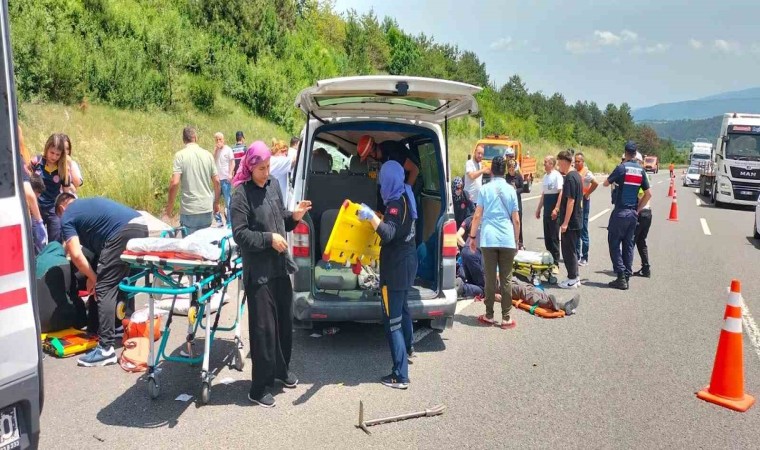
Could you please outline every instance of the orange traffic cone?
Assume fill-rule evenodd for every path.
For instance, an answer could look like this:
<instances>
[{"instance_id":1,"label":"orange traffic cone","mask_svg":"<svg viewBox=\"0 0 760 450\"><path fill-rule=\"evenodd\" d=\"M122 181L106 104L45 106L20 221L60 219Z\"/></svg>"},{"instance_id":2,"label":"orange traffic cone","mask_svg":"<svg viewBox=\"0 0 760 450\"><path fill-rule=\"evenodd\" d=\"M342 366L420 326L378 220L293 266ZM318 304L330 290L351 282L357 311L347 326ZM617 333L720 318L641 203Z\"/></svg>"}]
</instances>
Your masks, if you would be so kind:
<instances>
[{"instance_id":1,"label":"orange traffic cone","mask_svg":"<svg viewBox=\"0 0 760 450\"><path fill-rule=\"evenodd\" d=\"M741 305L740 285L737 280L732 281L732 291L729 297L726 307L726 315L719 339L710 385L697 393L698 398L740 412L746 412L754 403L756 398L744 392L743 361ZM738 307L732 303L739 303ZM734 288L738 288L735 293Z\"/></svg>"},{"instance_id":2,"label":"orange traffic cone","mask_svg":"<svg viewBox=\"0 0 760 450\"><path fill-rule=\"evenodd\" d=\"M678 221L678 213L677 196L675 192L674 192L672 197L673 199L671 205L669 216L668 220L673 221Z\"/></svg>"},{"instance_id":3,"label":"orange traffic cone","mask_svg":"<svg viewBox=\"0 0 760 450\"><path fill-rule=\"evenodd\" d=\"M672 177L670 180L670 184L668 193L668 197L673 197L675 193L675 189L674 180Z\"/></svg>"},{"instance_id":4,"label":"orange traffic cone","mask_svg":"<svg viewBox=\"0 0 760 450\"><path fill-rule=\"evenodd\" d=\"M741 307L742 303L741 288L741 284L739 280L733 279L732 278L729 295L724 314L724 321L727 317L742 318Z\"/></svg>"}]
</instances>

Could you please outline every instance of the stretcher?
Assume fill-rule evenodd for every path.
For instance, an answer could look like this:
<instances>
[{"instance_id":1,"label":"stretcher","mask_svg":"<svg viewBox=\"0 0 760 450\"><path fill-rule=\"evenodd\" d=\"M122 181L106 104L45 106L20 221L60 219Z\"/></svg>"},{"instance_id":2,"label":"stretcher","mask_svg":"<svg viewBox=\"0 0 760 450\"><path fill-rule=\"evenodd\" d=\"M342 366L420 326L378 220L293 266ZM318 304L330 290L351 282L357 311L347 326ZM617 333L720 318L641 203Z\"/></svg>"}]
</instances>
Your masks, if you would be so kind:
<instances>
[{"instance_id":1,"label":"stretcher","mask_svg":"<svg viewBox=\"0 0 760 450\"><path fill-rule=\"evenodd\" d=\"M540 285L542 279L551 284L556 284L558 280L553 273L553 269L557 266L553 258L549 252L539 252L519 250L516 255L513 261L513 272L523 277L534 285Z\"/></svg>"},{"instance_id":2,"label":"stretcher","mask_svg":"<svg viewBox=\"0 0 760 450\"><path fill-rule=\"evenodd\" d=\"M535 315L544 318L560 318L565 317L566 314L565 311L555 311L543 308L537 305L529 305L522 300L517 300L513 299L512 302L513 306L520 309L526 311L532 315Z\"/></svg>"},{"instance_id":3,"label":"stretcher","mask_svg":"<svg viewBox=\"0 0 760 450\"><path fill-rule=\"evenodd\" d=\"M98 336L73 328L69 328L61 331L41 334L42 348L44 352L53 356L61 358L65 358L83 353L92 349L98 344Z\"/></svg>"},{"instance_id":4,"label":"stretcher","mask_svg":"<svg viewBox=\"0 0 760 450\"><path fill-rule=\"evenodd\" d=\"M241 295L241 282L236 283L236 313L234 323L230 326L220 326L219 322L229 285L234 281L242 279L242 258L228 229L208 228L181 239L173 238L179 234L179 228L164 233L158 242L155 238L131 239L121 259L137 272L123 280L118 287L131 299L138 294L148 294L148 335L153 336L157 302L164 296L172 298L172 307L167 311L164 327L158 350L155 349L155 341L150 340L147 375L149 396L154 399L160 395L160 364L161 360L194 365L202 363L200 404L207 404L210 398L210 390L214 376L209 367L210 350L217 331L233 331L236 350L232 364L238 370L243 370L244 362L240 325L246 296ZM174 316L174 304L180 296L190 296L190 308L187 314L187 330L185 350L176 355L167 354L166 349L171 331L170 327ZM194 355L193 343L200 328L204 331L204 348L202 354ZM210 306L213 296L219 292L222 297L215 313ZM195 244L205 242L207 247L194 254L186 250ZM218 259L205 259L200 255L218 254ZM154 252L150 251L151 246L160 250Z\"/></svg>"},{"instance_id":5,"label":"stretcher","mask_svg":"<svg viewBox=\"0 0 760 450\"><path fill-rule=\"evenodd\" d=\"M380 237L369 222L359 220L358 215L361 205L346 199L341 207L337 216L323 255L323 261L353 267L353 272L357 275L361 272L362 266L371 266L376 264L379 259L380 251Z\"/></svg>"}]
</instances>

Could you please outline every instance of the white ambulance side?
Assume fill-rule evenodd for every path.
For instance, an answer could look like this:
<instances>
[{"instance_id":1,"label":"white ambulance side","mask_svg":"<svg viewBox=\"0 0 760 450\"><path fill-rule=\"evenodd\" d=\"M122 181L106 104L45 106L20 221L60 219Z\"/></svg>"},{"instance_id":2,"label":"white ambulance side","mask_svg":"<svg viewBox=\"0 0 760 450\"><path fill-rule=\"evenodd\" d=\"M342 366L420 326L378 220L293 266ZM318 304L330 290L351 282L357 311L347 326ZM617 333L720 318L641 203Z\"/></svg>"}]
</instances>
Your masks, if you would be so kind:
<instances>
[{"instance_id":1,"label":"white ambulance side","mask_svg":"<svg viewBox=\"0 0 760 450\"><path fill-rule=\"evenodd\" d=\"M42 405L42 378L40 334L37 307L33 299L36 294L33 274L34 270L29 222L18 157L18 151L15 96L9 37L7 0L3 0L1 5L0 36L2 43L2 55L0 77L0 134L0 449L36 448L39 436L39 417Z\"/></svg>"}]
</instances>

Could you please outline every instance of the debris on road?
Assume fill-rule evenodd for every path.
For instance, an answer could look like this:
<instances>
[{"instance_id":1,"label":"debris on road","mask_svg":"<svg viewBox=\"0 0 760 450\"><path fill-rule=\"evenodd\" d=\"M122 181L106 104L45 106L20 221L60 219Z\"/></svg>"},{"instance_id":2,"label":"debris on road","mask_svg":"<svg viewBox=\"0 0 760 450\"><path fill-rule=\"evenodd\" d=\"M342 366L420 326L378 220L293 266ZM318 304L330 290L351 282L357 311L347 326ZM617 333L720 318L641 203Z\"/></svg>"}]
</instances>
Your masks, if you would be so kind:
<instances>
[{"instance_id":1,"label":"debris on road","mask_svg":"<svg viewBox=\"0 0 760 450\"><path fill-rule=\"evenodd\" d=\"M386 423L390 423L400 421L416 418L437 416L442 414L446 409L446 405L440 404L422 411L383 418L364 421L364 411L363 402L360 400L359 419L359 423L355 426L361 429L370 436L371 434L368 427Z\"/></svg>"},{"instance_id":2,"label":"debris on road","mask_svg":"<svg viewBox=\"0 0 760 450\"><path fill-rule=\"evenodd\" d=\"M192 395L186 394L181 394L174 400L179 401L186 402L192 399L193 397Z\"/></svg>"}]
</instances>

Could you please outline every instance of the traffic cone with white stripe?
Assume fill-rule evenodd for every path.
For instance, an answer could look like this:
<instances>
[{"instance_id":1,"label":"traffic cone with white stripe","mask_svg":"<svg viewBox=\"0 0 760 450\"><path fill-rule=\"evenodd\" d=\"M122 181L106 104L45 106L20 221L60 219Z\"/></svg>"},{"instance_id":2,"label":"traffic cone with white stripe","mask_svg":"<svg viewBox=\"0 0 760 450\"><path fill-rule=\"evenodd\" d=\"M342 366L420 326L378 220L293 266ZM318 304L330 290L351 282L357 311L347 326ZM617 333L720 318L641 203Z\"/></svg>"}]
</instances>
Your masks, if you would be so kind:
<instances>
[{"instance_id":1,"label":"traffic cone with white stripe","mask_svg":"<svg viewBox=\"0 0 760 450\"><path fill-rule=\"evenodd\" d=\"M677 196L676 192L673 192L672 201L669 215L668 220L673 221L678 221L678 213Z\"/></svg>"},{"instance_id":2,"label":"traffic cone with white stripe","mask_svg":"<svg viewBox=\"0 0 760 450\"><path fill-rule=\"evenodd\" d=\"M675 187L674 178L671 178L668 192L668 197L673 197L675 194Z\"/></svg>"},{"instance_id":3,"label":"traffic cone with white stripe","mask_svg":"<svg viewBox=\"0 0 760 450\"><path fill-rule=\"evenodd\" d=\"M698 398L740 412L746 412L754 403L756 398L744 392L743 358L741 303L740 285L737 280L733 280L726 307L724 324L720 334L710 385L697 393Z\"/></svg>"}]
</instances>

